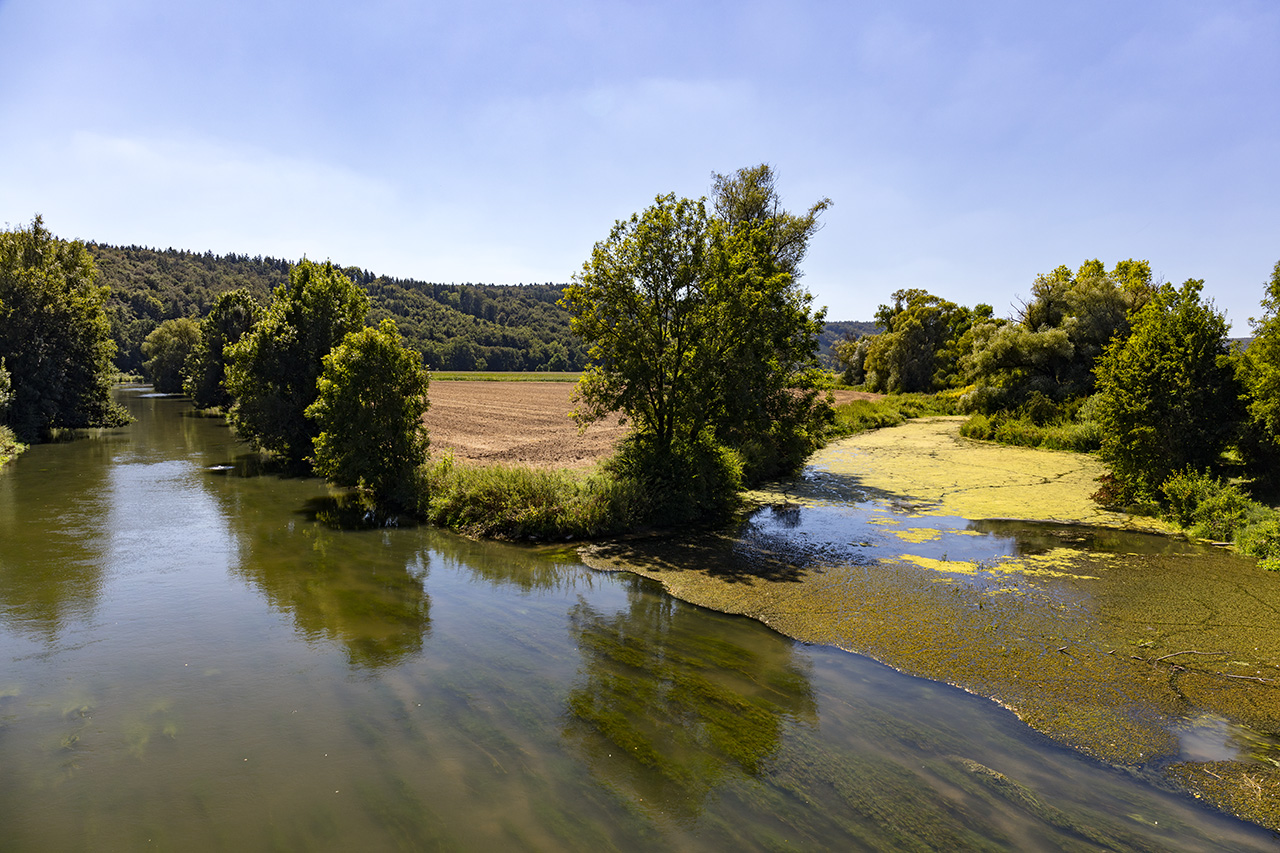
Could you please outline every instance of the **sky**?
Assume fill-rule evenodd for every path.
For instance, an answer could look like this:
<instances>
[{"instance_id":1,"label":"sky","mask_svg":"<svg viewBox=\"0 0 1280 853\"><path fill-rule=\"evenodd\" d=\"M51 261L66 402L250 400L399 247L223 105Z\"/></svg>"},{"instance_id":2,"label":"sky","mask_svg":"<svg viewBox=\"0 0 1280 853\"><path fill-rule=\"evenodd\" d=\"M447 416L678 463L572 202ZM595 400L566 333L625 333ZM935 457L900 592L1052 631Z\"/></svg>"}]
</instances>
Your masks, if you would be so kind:
<instances>
[{"instance_id":1,"label":"sky","mask_svg":"<svg viewBox=\"0 0 1280 853\"><path fill-rule=\"evenodd\" d=\"M802 281L832 320L868 320L896 289L919 288L964 305L987 303L1009 317L1038 274L1089 260L1148 259L1157 278L1176 283L1196 277L1239 335L1246 334L1280 253L1280 5L1271 0L1080 0L1070 3L980 2L730 2L475 0L466 3L308 0L0 0L0 224L18 228L39 213L57 236L105 243L322 260L425 281L495 283L567 282L612 226L667 193L696 198L710 193L713 175L761 163L772 165L784 206L799 213L826 196L833 202L810 246Z\"/></svg>"}]
</instances>

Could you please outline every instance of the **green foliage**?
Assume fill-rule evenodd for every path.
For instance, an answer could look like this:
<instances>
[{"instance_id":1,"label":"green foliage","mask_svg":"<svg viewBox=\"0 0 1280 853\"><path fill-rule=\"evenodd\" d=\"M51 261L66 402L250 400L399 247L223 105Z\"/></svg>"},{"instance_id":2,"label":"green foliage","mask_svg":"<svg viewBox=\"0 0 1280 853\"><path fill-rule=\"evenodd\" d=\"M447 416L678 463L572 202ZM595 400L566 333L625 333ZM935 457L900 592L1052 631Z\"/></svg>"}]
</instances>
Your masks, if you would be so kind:
<instances>
[{"instance_id":1,"label":"green foliage","mask_svg":"<svg viewBox=\"0 0 1280 853\"><path fill-rule=\"evenodd\" d=\"M1261 568L1273 571L1280 570L1280 519L1275 510L1251 499L1238 487L1208 473L1188 469L1174 474L1161 485L1162 503L1161 516L1185 528L1191 536L1219 542L1231 542L1240 552L1258 559Z\"/></svg>"},{"instance_id":2,"label":"green foliage","mask_svg":"<svg viewBox=\"0 0 1280 853\"><path fill-rule=\"evenodd\" d=\"M1250 319L1255 338L1237 359L1240 376L1247 392L1248 422L1240 450L1250 471L1260 481L1259 486L1272 494L1280 493L1280 260L1275 265L1261 301L1264 312L1260 320Z\"/></svg>"},{"instance_id":3,"label":"green foliage","mask_svg":"<svg viewBox=\"0 0 1280 853\"><path fill-rule=\"evenodd\" d=\"M864 352L845 350L849 368L856 368L859 358L868 390L895 393L927 393L954 386L958 381L959 365L973 321L989 319L991 306L979 306L973 311L918 289L895 291L892 305L881 305L876 316L877 325L886 331L869 339ZM850 378L857 378L858 370L854 369Z\"/></svg>"},{"instance_id":4,"label":"green foliage","mask_svg":"<svg viewBox=\"0 0 1280 853\"><path fill-rule=\"evenodd\" d=\"M854 400L836 407L828 435L833 438L851 435L870 430L900 425L913 418L955 414L955 400L945 395L903 394L885 396L875 400Z\"/></svg>"},{"instance_id":5,"label":"green foliage","mask_svg":"<svg viewBox=\"0 0 1280 853\"><path fill-rule=\"evenodd\" d=\"M700 459L707 444L745 451L754 477L795 467L816 444L828 416L819 396L816 338L822 327L822 314L810 312L811 295L796 285L794 272L825 201L800 218L779 210L768 167L760 167L717 178L717 208L723 218L709 218L704 203L662 195L646 210L614 225L607 240L597 243L590 259L563 294L573 331L589 345L592 365L578 384L579 420L587 422L621 411L635 426L645 459L689 462ZM665 472L669 462L654 463Z\"/></svg>"},{"instance_id":6,"label":"green foliage","mask_svg":"<svg viewBox=\"0 0 1280 853\"><path fill-rule=\"evenodd\" d=\"M370 295L370 320L394 319L409 345L422 353L432 369L522 371L579 370L585 362L585 348L569 331L569 314L558 304L563 286L551 284L506 285L444 284L378 276L357 266L342 270ZM274 289L287 281L292 264L281 259L180 251L89 244L104 278L114 292L107 306L118 346L117 365L126 372L141 372L141 341L160 321L185 316L203 316L210 312L220 294L243 288L259 303L266 303Z\"/></svg>"},{"instance_id":7,"label":"green foliage","mask_svg":"<svg viewBox=\"0 0 1280 853\"><path fill-rule=\"evenodd\" d=\"M314 470L337 485L360 488L370 493L378 503L398 508L414 509L421 491L414 477L427 458L428 438L422 418L427 409L428 374L419 354L405 348L393 320L384 320L379 326L348 333L340 345L324 357L315 400L306 410L306 416L315 420L320 433L314 439Z\"/></svg>"},{"instance_id":8,"label":"green foliage","mask_svg":"<svg viewBox=\"0 0 1280 853\"><path fill-rule=\"evenodd\" d=\"M974 330L962 362L968 382L974 386L962 401L966 411L987 413L1017 409L1032 395L1041 395L1056 403L1093 394L1095 383L1095 367L1106 346L1114 339L1128 337L1130 317L1152 297L1149 263L1131 260L1118 262L1109 274L1098 260L1085 261L1074 275L1065 265L1048 274L1038 276L1032 286L1032 300L1025 304L1018 322L1009 324L989 320Z\"/></svg>"},{"instance_id":9,"label":"green foliage","mask_svg":"<svg viewBox=\"0 0 1280 853\"><path fill-rule=\"evenodd\" d=\"M368 312L368 299L364 292L332 264L319 265L304 259L290 271L289 284L278 287L270 306L248 334L228 349L227 389L235 401L228 416L232 424L245 439L296 464L311 452L319 427L304 414L317 397L317 382L325 356L349 334L362 328Z\"/></svg>"},{"instance_id":10,"label":"green foliage","mask_svg":"<svg viewBox=\"0 0 1280 853\"><path fill-rule=\"evenodd\" d=\"M851 341L855 342L861 337L875 335L879 330L873 321L828 321L824 323L823 331L818 335L819 358L826 367L844 370L839 361L838 348Z\"/></svg>"},{"instance_id":11,"label":"green foliage","mask_svg":"<svg viewBox=\"0 0 1280 853\"><path fill-rule=\"evenodd\" d=\"M97 283L97 273L91 256L81 243L58 240L44 227L42 218L36 215L30 227L0 233L0 354L11 380L11 395L4 419L18 437L29 442L48 435L51 429L121 425L129 420L124 410L109 399L114 349L104 305L109 291Z\"/></svg>"},{"instance_id":12,"label":"green foliage","mask_svg":"<svg viewBox=\"0 0 1280 853\"><path fill-rule=\"evenodd\" d=\"M6 367L4 359L0 357L0 421L2 421L13 398L12 383L11 376Z\"/></svg>"},{"instance_id":13,"label":"green foliage","mask_svg":"<svg viewBox=\"0 0 1280 853\"><path fill-rule=\"evenodd\" d=\"M455 465L450 455L426 468L427 520L470 535L506 539L557 539L591 537L629 530L643 511L643 503L635 485L604 474L579 479L569 472L540 470L521 466L500 466L469 467Z\"/></svg>"},{"instance_id":14,"label":"green foliage","mask_svg":"<svg viewBox=\"0 0 1280 853\"><path fill-rule=\"evenodd\" d=\"M95 257L103 282L111 287L112 292L107 304L113 338L117 344L116 365L122 372L141 373L143 358L141 345L146 336L164 320L186 317L203 317L211 311L220 294L237 289L247 290L260 303L266 302L275 288L287 281L291 264L286 260L234 254L218 255L170 249L163 251L136 246L116 247L90 243L87 248Z\"/></svg>"},{"instance_id":15,"label":"green foliage","mask_svg":"<svg viewBox=\"0 0 1280 853\"><path fill-rule=\"evenodd\" d=\"M183 389L183 373L187 360L196 349L201 337L200 324L188 317L164 321L148 334L142 345L142 350L145 360L143 366L146 373L150 378L157 392L168 394L181 393Z\"/></svg>"},{"instance_id":16,"label":"green foliage","mask_svg":"<svg viewBox=\"0 0 1280 853\"><path fill-rule=\"evenodd\" d=\"M1116 496L1124 503L1155 501L1159 486L1177 470L1210 470L1236 432L1240 418L1238 386L1228 354L1225 318L1199 299L1203 282L1189 279L1180 289L1164 284L1136 316L1131 336L1108 347L1097 368L1099 396L1097 417L1104 433L1100 455L1110 467L1117 487Z\"/></svg>"},{"instance_id":17,"label":"green foliage","mask_svg":"<svg viewBox=\"0 0 1280 853\"><path fill-rule=\"evenodd\" d=\"M624 439L615 455L605 464L606 471L639 495L643 510L638 520L663 526L680 525L699 521L724 519L739 507L739 496L744 484L743 458L735 451L714 442L708 432L690 442L680 441L670 448L661 448L647 432L633 432Z\"/></svg>"},{"instance_id":18,"label":"green foliage","mask_svg":"<svg viewBox=\"0 0 1280 853\"><path fill-rule=\"evenodd\" d=\"M1100 426L1092 415L1096 407L1095 398L1056 405L1044 395L1033 392L1017 410L1009 412L998 411L991 414L975 413L961 426L960 434L973 439L992 441L1010 445L1076 452L1093 452L1100 448L1102 435Z\"/></svg>"},{"instance_id":19,"label":"green foliage","mask_svg":"<svg viewBox=\"0 0 1280 853\"><path fill-rule=\"evenodd\" d=\"M1271 571L1280 571L1280 518L1273 510L1268 513L1260 513L1257 519L1237 530L1235 537L1235 545L1242 553L1258 558L1260 568Z\"/></svg>"},{"instance_id":20,"label":"green foliage","mask_svg":"<svg viewBox=\"0 0 1280 853\"><path fill-rule=\"evenodd\" d=\"M233 401L226 387L227 348L236 343L250 330L260 317L262 311L250 291L242 288L219 294L208 314L200 324L198 341L186 365L184 388L198 409L215 407L228 408Z\"/></svg>"},{"instance_id":21,"label":"green foliage","mask_svg":"<svg viewBox=\"0 0 1280 853\"><path fill-rule=\"evenodd\" d=\"M8 427L0 426L0 467L15 458L26 449L25 445L17 441L16 437L12 431Z\"/></svg>"}]
</instances>

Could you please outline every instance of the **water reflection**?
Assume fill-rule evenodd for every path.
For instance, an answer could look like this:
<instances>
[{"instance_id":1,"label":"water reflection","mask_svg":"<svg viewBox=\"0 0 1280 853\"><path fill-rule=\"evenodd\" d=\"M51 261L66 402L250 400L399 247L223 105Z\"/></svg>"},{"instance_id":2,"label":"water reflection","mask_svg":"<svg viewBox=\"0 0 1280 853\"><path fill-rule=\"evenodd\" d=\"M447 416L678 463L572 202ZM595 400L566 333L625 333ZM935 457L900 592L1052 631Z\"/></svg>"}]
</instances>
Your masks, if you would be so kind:
<instances>
[{"instance_id":1,"label":"water reflection","mask_svg":"<svg viewBox=\"0 0 1280 853\"><path fill-rule=\"evenodd\" d=\"M375 668L393 665L421 650L431 627L431 605L426 586L431 555L415 539L385 531L339 531L322 524L299 522L257 512L256 507L240 505L229 512L230 522L244 546L232 572L256 588L275 609L289 615L297 631L311 642L339 643L352 667ZM270 490L271 482L261 483Z\"/></svg>"},{"instance_id":2,"label":"water reflection","mask_svg":"<svg viewBox=\"0 0 1280 853\"><path fill-rule=\"evenodd\" d=\"M730 635L706 633L701 610L645 588L652 582L630 578L626 609L605 615L582 598L569 612L569 629L583 659L566 705L570 718L564 735L603 783L626 792L647 810L656 809L694 817L727 773L740 772L755 777L765 772L779 749L788 721L816 721L816 706L809 682L808 663L794 654L796 647L788 643L740 645Z\"/></svg>"},{"instance_id":3,"label":"water reflection","mask_svg":"<svg viewBox=\"0 0 1280 853\"><path fill-rule=\"evenodd\" d=\"M70 623L91 618L103 585L107 521L111 499L107 483L108 463L114 451L109 440L92 440L60 445L44 445L30 448L21 463L0 468L0 593L0 623L30 639L54 644Z\"/></svg>"}]
</instances>

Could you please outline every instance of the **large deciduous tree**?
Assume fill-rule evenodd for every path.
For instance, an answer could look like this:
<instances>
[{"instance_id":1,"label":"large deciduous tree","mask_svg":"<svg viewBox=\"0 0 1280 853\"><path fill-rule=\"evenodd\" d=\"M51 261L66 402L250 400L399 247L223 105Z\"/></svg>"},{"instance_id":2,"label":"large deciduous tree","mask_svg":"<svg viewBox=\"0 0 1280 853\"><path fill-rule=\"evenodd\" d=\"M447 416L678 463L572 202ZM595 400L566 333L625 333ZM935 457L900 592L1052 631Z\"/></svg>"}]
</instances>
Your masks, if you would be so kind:
<instances>
[{"instance_id":1,"label":"large deciduous tree","mask_svg":"<svg viewBox=\"0 0 1280 853\"><path fill-rule=\"evenodd\" d=\"M189 318L176 318L163 322L148 334L142 345L142 352L145 360L143 366L157 392L168 394L179 393L183 390L183 372L188 358L195 350L200 338L200 324Z\"/></svg>"},{"instance_id":2,"label":"large deciduous tree","mask_svg":"<svg viewBox=\"0 0 1280 853\"><path fill-rule=\"evenodd\" d=\"M1273 499L1280 491L1280 261L1278 261L1266 286L1261 304L1264 310L1261 319L1249 319L1255 336L1238 359L1241 376L1247 392L1248 422L1239 448L1257 483Z\"/></svg>"},{"instance_id":3,"label":"large deciduous tree","mask_svg":"<svg viewBox=\"0 0 1280 853\"><path fill-rule=\"evenodd\" d=\"M1099 402L1096 415L1104 433L1100 455L1115 477L1116 497L1123 502L1156 501L1160 485L1172 474L1186 469L1205 470L1214 467L1238 428L1240 416L1240 390L1228 352L1226 319L1200 298L1203 282L1190 279L1179 288L1164 284L1134 317L1132 331L1126 339L1111 342L1097 366Z\"/></svg>"},{"instance_id":4,"label":"large deciduous tree","mask_svg":"<svg viewBox=\"0 0 1280 853\"><path fill-rule=\"evenodd\" d=\"M23 441L38 440L54 428L120 425L128 421L128 415L109 398L115 348L104 306L109 289L98 285L95 264L83 244L56 239L36 215L30 227L0 233L0 357L11 377L12 397L4 420Z\"/></svg>"},{"instance_id":5,"label":"large deciduous tree","mask_svg":"<svg viewBox=\"0 0 1280 853\"><path fill-rule=\"evenodd\" d=\"M314 441L314 471L337 485L366 489L377 502L409 511L415 509L417 474L427 455L428 437L422 419L428 407L428 373L419 354L405 347L394 321L385 319L378 327L368 327L348 334L337 348L324 357L317 397L305 413L316 422L319 432Z\"/></svg>"},{"instance_id":6,"label":"large deciduous tree","mask_svg":"<svg viewBox=\"0 0 1280 853\"><path fill-rule=\"evenodd\" d=\"M261 309L248 290L244 288L225 292L219 295L207 315L200 323L200 338L187 364L184 388L197 408L230 407L232 400L226 386L227 350L250 330L260 315Z\"/></svg>"},{"instance_id":7,"label":"large deciduous tree","mask_svg":"<svg viewBox=\"0 0 1280 853\"><path fill-rule=\"evenodd\" d=\"M717 178L717 208L726 218L708 216L705 202L660 195L648 209L616 224L563 294L574 332L588 344L592 364L578 386L579 419L587 422L620 411L634 423L634 439L654 465L679 475L680 459L725 446L743 453L754 475L797 464L813 443L813 435L826 407L816 399L813 377L822 313L810 310L811 296L796 284L795 271L825 200L804 217L793 217L778 207L767 166Z\"/></svg>"},{"instance_id":8,"label":"large deciduous tree","mask_svg":"<svg viewBox=\"0 0 1280 853\"><path fill-rule=\"evenodd\" d=\"M315 401L323 359L347 334L362 328L370 306L363 290L331 264L317 264L304 259L291 270L289 283L276 289L271 305L250 332L229 348L227 387L234 400L229 420L241 435L263 449L279 454L293 464L301 462L312 452L312 444L319 431L314 421L305 416L306 409Z\"/></svg>"},{"instance_id":9,"label":"large deciduous tree","mask_svg":"<svg viewBox=\"0 0 1280 853\"><path fill-rule=\"evenodd\" d=\"M1074 274L1066 265L1037 276L1032 285L1032 296L1014 323L988 322L985 328L975 328L969 351L964 358L967 379L974 387L961 401L965 409L989 412L1016 408L1037 394L1055 403L1092 394L1095 386L1095 368L1109 342L1129 335L1131 317L1152 297L1151 270L1147 261L1121 260L1109 273L1097 259L1084 262Z\"/></svg>"}]
</instances>

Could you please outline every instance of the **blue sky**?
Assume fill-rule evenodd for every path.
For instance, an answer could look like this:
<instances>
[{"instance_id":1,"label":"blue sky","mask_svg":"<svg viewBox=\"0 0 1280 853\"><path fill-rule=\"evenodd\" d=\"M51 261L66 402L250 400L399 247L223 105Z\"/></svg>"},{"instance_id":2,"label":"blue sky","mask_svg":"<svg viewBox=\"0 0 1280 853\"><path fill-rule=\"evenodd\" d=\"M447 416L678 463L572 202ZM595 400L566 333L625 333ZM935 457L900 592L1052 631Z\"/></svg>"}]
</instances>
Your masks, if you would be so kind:
<instances>
[{"instance_id":1,"label":"blue sky","mask_svg":"<svg viewBox=\"0 0 1280 853\"><path fill-rule=\"evenodd\" d=\"M1147 258L1161 279L1205 278L1207 294L1244 335L1280 251L1280 4L1273 2L893 2L469 2L237 0L201 4L169 0L0 0L0 223L24 224L38 211L59 236L116 243L330 260L404 278L501 283L567 281L613 224L667 191L696 198L709 192L712 174L766 161L775 167L785 205L799 211L825 195L835 202L811 246L804 282L833 319L868 319L896 288L919 287L963 304L989 303L1005 316L1038 273L1092 259Z\"/></svg>"}]
</instances>

